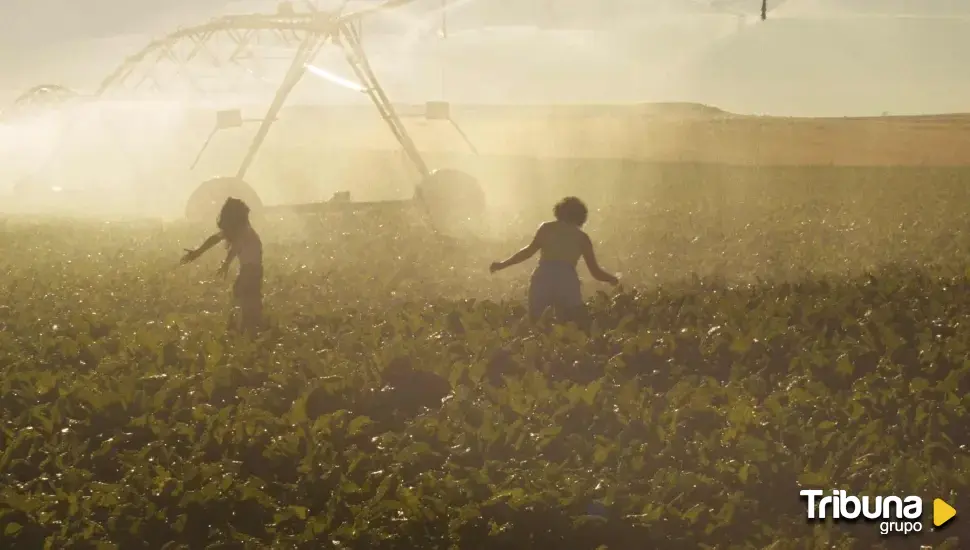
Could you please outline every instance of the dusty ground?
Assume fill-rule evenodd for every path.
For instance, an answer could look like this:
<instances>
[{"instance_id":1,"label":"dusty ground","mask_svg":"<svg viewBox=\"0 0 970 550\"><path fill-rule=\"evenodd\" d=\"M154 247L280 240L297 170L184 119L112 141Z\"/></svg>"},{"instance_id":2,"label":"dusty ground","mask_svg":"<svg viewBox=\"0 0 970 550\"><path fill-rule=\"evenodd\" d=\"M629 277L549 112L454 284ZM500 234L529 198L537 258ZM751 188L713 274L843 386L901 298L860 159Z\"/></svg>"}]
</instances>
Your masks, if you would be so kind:
<instances>
[{"instance_id":1,"label":"dusty ground","mask_svg":"<svg viewBox=\"0 0 970 550\"><path fill-rule=\"evenodd\" d=\"M522 107L454 107L452 116L481 153L472 155L457 130L446 121L425 120L422 108L400 108L409 131L431 168L460 168L483 182L491 206L519 209L532 202L545 214L551 199L566 194L578 194L599 204L657 198L660 189L712 184L712 192L755 193L780 185L817 189L822 182L853 192L859 185L898 186L965 185L970 175L970 115L841 119L807 119L741 116L696 104L632 106ZM187 168L213 126L214 111L198 111L155 132L143 124L127 121L116 131L78 134L80 142L59 149L56 165L41 168L34 180L71 188L71 209L150 212L153 216L181 215L189 194L205 179L235 173L257 128L253 125L220 133L195 169ZM358 201L410 198L418 175L372 107L333 109L292 107L283 111L246 177L266 204L315 202L329 199L335 192L349 190ZM259 117L266 111L263 105L243 110L244 117ZM50 207L65 202L46 195L33 201ZM105 205L104 196L119 197L118 203ZM15 165L0 168L16 175Z\"/></svg>"},{"instance_id":2,"label":"dusty ground","mask_svg":"<svg viewBox=\"0 0 970 550\"><path fill-rule=\"evenodd\" d=\"M486 107L454 110L453 116L482 154L574 158L605 158L663 162L694 162L751 165L957 166L970 165L970 115L825 119L764 117L735 115L702 106L674 105L660 106L545 108ZM296 108L285 114L278 131L300 135L313 131L313 145L341 145L354 148L389 148L394 145L389 133L373 113L324 111ZM429 151L443 150L460 151L465 147L457 133L447 127L447 123L408 118L408 126L420 148Z\"/></svg>"}]
</instances>

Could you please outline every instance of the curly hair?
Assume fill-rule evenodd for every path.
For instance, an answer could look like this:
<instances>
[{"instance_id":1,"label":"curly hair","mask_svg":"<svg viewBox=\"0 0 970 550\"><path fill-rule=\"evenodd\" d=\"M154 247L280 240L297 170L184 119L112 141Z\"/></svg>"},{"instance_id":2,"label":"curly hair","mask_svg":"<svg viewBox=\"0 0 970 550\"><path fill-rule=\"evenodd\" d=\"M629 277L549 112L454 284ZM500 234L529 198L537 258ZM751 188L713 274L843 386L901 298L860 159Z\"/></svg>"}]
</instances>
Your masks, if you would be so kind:
<instances>
[{"instance_id":1,"label":"curly hair","mask_svg":"<svg viewBox=\"0 0 970 550\"><path fill-rule=\"evenodd\" d=\"M236 198L230 197L226 201L222 207L217 220L217 226L227 238L231 239L243 229L249 225L249 220L250 208L241 200Z\"/></svg>"},{"instance_id":2,"label":"curly hair","mask_svg":"<svg viewBox=\"0 0 970 550\"><path fill-rule=\"evenodd\" d=\"M588 208L580 199L574 196L569 196L556 203L553 210L554 215L557 220L581 226L586 223L588 215Z\"/></svg>"}]
</instances>

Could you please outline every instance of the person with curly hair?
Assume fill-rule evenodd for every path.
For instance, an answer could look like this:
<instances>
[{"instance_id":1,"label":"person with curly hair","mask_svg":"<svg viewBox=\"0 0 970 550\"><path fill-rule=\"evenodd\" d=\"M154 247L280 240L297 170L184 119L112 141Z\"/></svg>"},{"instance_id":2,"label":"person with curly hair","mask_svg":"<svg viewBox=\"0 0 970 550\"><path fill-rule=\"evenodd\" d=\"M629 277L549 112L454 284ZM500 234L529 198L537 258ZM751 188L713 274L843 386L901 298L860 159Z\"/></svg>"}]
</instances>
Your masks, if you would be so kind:
<instances>
[{"instance_id":1,"label":"person with curly hair","mask_svg":"<svg viewBox=\"0 0 970 550\"><path fill-rule=\"evenodd\" d=\"M504 261L491 263L490 271L494 273L525 261L539 253L540 257L538 265L532 274L529 291L529 310L531 319L538 319L550 308L559 318L567 317L583 306L580 282L576 267L579 259L583 258L590 273L596 280L616 285L619 281L617 277L603 270L598 264L591 239L582 229L588 218L588 208L579 198L571 196L558 201L553 210L555 219L541 224L535 234L531 243Z\"/></svg>"},{"instance_id":2,"label":"person with curly hair","mask_svg":"<svg viewBox=\"0 0 970 550\"><path fill-rule=\"evenodd\" d=\"M218 272L220 276L225 277L233 260L238 258L240 265L239 272L233 288L234 305L241 311L240 328L247 333L254 334L261 328L262 316L262 287L263 273L261 240L249 220L250 209L242 200L229 197L224 204L216 221L219 231L208 238L199 248L186 251L181 263L186 264L195 260L218 243L225 241L228 249L227 256ZM230 316L230 328L235 330L235 306Z\"/></svg>"}]
</instances>

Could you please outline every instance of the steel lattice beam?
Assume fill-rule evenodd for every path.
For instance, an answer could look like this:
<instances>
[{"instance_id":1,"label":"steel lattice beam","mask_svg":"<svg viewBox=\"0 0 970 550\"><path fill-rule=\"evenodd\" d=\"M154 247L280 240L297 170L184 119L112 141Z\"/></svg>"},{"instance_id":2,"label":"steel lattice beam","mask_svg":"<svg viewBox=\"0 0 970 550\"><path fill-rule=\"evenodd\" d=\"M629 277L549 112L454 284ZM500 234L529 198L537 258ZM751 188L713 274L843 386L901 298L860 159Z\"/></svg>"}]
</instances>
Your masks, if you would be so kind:
<instances>
[{"instance_id":1,"label":"steel lattice beam","mask_svg":"<svg viewBox=\"0 0 970 550\"><path fill-rule=\"evenodd\" d=\"M31 88L16 98L8 109L0 111L0 120L7 117L29 110L47 109L81 97L79 93L64 86L53 84L43 84Z\"/></svg>"},{"instance_id":2,"label":"steel lattice beam","mask_svg":"<svg viewBox=\"0 0 970 550\"><path fill-rule=\"evenodd\" d=\"M387 0L372 7L345 14L342 8L334 12L319 11L311 0L299 2L282 2L278 14L246 14L221 17L199 25L179 29L162 38L152 41L141 50L127 58L102 80L96 90L90 94L79 93L62 86L49 84L35 87L22 94L7 110L0 112L0 120L31 109L46 108L74 99L127 96L137 95L146 89L151 93L173 92L176 85L187 85L190 92L201 95L217 93L203 82L199 70L203 68L220 70L219 80L233 90L250 89L253 85L269 90L279 87L282 74L271 74L266 65L270 60L266 50L278 50L280 59L292 60L302 44L311 39L332 43L341 28L353 28L359 42L361 22L367 15L409 4L415 0ZM693 0L716 11L731 12L715 0ZM762 0L763 16L785 1L773 2L770 8L766 0ZM307 11L298 14L296 6L306 7Z\"/></svg>"},{"instance_id":3,"label":"steel lattice beam","mask_svg":"<svg viewBox=\"0 0 970 550\"><path fill-rule=\"evenodd\" d=\"M335 37L342 29L355 26L367 15L407 4L415 0L388 0L372 7L349 13L320 11L308 1L308 12L296 13L292 8L273 14L248 14L224 16L199 25L178 29L164 37L153 41L123 61L103 79L93 93L79 93L61 85L47 84L32 88L17 98L11 106L0 113L0 120L37 108L47 108L74 99L97 99L107 95L116 96L132 95L147 88L152 92L171 91L172 83L185 83L200 94L211 93L201 81L197 69L204 68L234 71L237 80L227 82L233 90L244 89L254 84L272 90L279 86L278 75L267 74L265 51L278 50L281 59L292 60L301 45L311 39L324 43L337 41Z\"/></svg>"},{"instance_id":4,"label":"steel lattice beam","mask_svg":"<svg viewBox=\"0 0 970 550\"><path fill-rule=\"evenodd\" d=\"M286 58L292 58L301 44L310 39L328 41L340 27L340 18L325 14L306 14L293 16L261 15L228 16L197 26L180 30L152 43L128 58L103 80L95 93L98 97L122 91L135 92L147 84L163 91L168 80L185 80L204 93L204 88L193 73L197 73L200 65L222 70L229 69L244 79L266 82L267 75L261 61L265 60L259 51L271 48L282 50ZM243 82L233 83L233 88L238 88Z\"/></svg>"},{"instance_id":5,"label":"steel lattice beam","mask_svg":"<svg viewBox=\"0 0 970 550\"><path fill-rule=\"evenodd\" d=\"M163 88L156 70L167 63L174 71L174 77L181 77L201 91L188 69L189 62L204 55L213 67L220 68L229 65L246 68L242 59L257 57L251 49L254 44L265 44L264 40L272 40L279 46L288 47L299 41L296 51L289 56L290 68L281 82L274 85L274 99L238 169L236 180L242 180L292 90L306 73L305 67L311 63L323 45L329 42L343 49L348 62L360 80L365 92L421 176L426 180L430 175L430 171L383 90L368 62L360 41L360 34L356 23L366 14L408 3L413 0L391 0L372 8L345 15L314 12L300 15L289 13L270 15L248 15L223 17L202 25L178 30L159 40L154 41L122 63L104 79L96 92L86 98L98 99L112 92L123 90L130 92L148 83L156 90ZM41 86L29 91L16 104L20 107L41 99L71 96L70 90L57 86ZM218 36L227 37L232 47L213 52L212 41ZM138 78L137 67L147 64L151 70Z\"/></svg>"},{"instance_id":6,"label":"steel lattice beam","mask_svg":"<svg viewBox=\"0 0 970 550\"><path fill-rule=\"evenodd\" d=\"M14 104L20 104L31 103L45 100L52 101L57 101L76 96L77 93L66 87L54 84L46 84L34 87L19 96L14 102Z\"/></svg>"}]
</instances>

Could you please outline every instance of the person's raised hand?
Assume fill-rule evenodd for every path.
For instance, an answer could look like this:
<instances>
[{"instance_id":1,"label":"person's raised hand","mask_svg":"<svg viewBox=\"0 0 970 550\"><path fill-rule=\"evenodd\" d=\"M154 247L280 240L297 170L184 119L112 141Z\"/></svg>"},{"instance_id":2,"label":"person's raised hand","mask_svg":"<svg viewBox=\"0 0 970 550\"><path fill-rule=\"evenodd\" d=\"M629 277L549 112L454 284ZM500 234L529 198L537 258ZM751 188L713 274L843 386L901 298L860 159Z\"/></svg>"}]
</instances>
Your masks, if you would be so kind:
<instances>
[{"instance_id":1,"label":"person's raised hand","mask_svg":"<svg viewBox=\"0 0 970 550\"><path fill-rule=\"evenodd\" d=\"M198 253L196 250L188 249L184 249L185 253L181 259L180 264L184 265L193 261L198 258Z\"/></svg>"}]
</instances>

